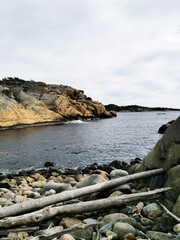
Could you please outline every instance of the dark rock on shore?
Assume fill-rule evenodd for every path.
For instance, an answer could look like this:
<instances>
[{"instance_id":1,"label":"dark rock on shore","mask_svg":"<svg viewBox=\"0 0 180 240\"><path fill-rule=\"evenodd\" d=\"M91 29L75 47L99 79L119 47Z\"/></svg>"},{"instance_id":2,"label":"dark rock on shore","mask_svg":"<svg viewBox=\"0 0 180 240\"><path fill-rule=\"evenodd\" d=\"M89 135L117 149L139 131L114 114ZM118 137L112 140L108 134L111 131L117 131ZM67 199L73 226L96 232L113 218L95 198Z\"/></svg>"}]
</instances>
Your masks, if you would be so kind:
<instances>
[{"instance_id":1,"label":"dark rock on shore","mask_svg":"<svg viewBox=\"0 0 180 240\"><path fill-rule=\"evenodd\" d=\"M168 122L169 123L164 124L159 128L158 133L163 134L164 134L167 129L175 120L172 120Z\"/></svg>"},{"instance_id":2,"label":"dark rock on shore","mask_svg":"<svg viewBox=\"0 0 180 240\"><path fill-rule=\"evenodd\" d=\"M108 104L110 105L105 105L106 110L108 111L125 112L139 112L156 111L180 111L180 109L172 108L156 107L147 107L135 105L120 106L113 104Z\"/></svg>"},{"instance_id":3,"label":"dark rock on shore","mask_svg":"<svg viewBox=\"0 0 180 240\"><path fill-rule=\"evenodd\" d=\"M30 126L42 126L46 125L59 124L68 120L84 119L103 118L109 118L117 115L114 111L107 111L102 103L97 102L86 96L82 90L78 90L68 86L48 84L42 82L28 81L23 80L18 78L5 78L0 81L0 130L7 129L20 128Z\"/></svg>"}]
</instances>

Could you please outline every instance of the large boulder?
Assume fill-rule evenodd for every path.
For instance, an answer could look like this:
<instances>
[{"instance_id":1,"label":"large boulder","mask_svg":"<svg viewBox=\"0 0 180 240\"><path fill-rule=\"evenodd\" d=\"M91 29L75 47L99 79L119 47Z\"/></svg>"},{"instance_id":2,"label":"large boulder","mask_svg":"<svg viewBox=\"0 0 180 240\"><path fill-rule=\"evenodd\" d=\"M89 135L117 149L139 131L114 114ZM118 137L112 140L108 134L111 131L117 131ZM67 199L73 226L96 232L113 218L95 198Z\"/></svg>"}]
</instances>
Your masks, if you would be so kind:
<instances>
[{"instance_id":1,"label":"large boulder","mask_svg":"<svg viewBox=\"0 0 180 240\"><path fill-rule=\"evenodd\" d=\"M165 193L165 197L161 200L169 209L173 211L173 213L180 217L180 188L179 190L180 182L180 117L178 117L167 129L164 134L164 135L157 143L154 147L143 160L142 164L137 167L135 172L159 168L163 168L165 171L166 179L162 176L155 177L148 182L149 186L153 188L155 186L161 182L161 185L167 187L172 187L172 190Z\"/></svg>"},{"instance_id":2,"label":"large boulder","mask_svg":"<svg viewBox=\"0 0 180 240\"><path fill-rule=\"evenodd\" d=\"M164 135L157 143L144 159L142 163L142 166L147 169L163 168L167 171L171 168L179 164L180 162L180 117L178 117L178 118L166 131Z\"/></svg>"}]
</instances>

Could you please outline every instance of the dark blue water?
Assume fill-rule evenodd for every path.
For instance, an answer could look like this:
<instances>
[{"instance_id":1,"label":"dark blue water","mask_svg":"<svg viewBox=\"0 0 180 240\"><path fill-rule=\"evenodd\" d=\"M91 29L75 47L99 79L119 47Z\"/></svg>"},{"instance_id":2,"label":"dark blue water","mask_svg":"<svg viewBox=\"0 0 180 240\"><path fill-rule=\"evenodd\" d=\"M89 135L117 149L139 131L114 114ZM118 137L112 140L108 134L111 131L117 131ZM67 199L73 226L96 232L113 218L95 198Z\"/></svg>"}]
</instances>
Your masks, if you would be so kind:
<instances>
[{"instance_id":1,"label":"dark blue water","mask_svg":"<svg viewBox=\"0 0 180 240\"><path fill-rule=\"evenodd\" d=\"M160 126L165 123L173 119L176 119L180 114L180 112L144 112L140 113L118 113L117 118L88 121L76 121L56 126L36 127L14 130L0 131L0 171L6 171L14 172L21 169L38 168L42 168L47 160L55 162L58 168L73 168L82 167L95 162L99 164L109 163L114 160L122 160L128 162L137 157L142 158L149 152L162 135L157 133Z\"/></svg>"}]
</instances>

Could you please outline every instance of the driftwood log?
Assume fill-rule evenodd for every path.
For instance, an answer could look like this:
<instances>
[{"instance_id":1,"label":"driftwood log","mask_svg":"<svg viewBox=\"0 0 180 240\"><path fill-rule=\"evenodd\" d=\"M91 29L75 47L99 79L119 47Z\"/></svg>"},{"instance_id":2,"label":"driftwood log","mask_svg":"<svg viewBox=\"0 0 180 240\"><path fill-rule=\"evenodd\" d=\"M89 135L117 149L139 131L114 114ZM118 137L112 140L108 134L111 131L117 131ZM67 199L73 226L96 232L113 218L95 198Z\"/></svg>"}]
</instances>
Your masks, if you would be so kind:
<instances>
[{"instance_id":1,"label":"driftwood log","mask_svg":"<svg viewBox=\"0 0 180 240\"><path fill-rule=\"evenodd\" d=\"M160 188L162 189L157 189L152 191L146 192L137 193L128 195L124 195L112 198L103 199L78 203L55 207L47 207L41 210L26 214L18 216L11 217L7 217L3 219L0 220L0 228L9 228L17 226L21 226L33 224L52 218L57 215L72 214L76 214L94 211L96 211L113 207L118 207L130 202L153 199L159 197L160 194L166 191L171 190L171 188Z\"/></svg>"},{"instance_id":2,"label":"driftwood log","mask_svg":"<svg viewBox=\"0 0 180 240\"><path fill-rule=\"evenodd\" d=\"M53 195L45 197L43 197L39 199L35 199L31 201L21 203L6 207L0 209L0 219L5 217L18 215L21 214L37 210L47 206L50 205L58 203L64 201L77 198L78 197L105 190L110 189L123 184L136 180L150 177L156 175L161 174L165 171L162 169L157 169L153 170L137 173L123 177L112 180L105 182L89 186L74 190L66 191Z\"/></svg>"}]
</instances>

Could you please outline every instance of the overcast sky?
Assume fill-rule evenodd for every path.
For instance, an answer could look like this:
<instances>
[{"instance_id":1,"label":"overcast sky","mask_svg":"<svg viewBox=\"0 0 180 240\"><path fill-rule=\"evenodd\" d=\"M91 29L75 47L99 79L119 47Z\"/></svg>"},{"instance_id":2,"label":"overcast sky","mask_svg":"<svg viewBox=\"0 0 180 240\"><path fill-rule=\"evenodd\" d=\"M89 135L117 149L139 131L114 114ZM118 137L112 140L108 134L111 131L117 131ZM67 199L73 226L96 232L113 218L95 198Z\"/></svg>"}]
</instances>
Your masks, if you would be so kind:
<instances>
[{"instance_id":1,"label":"overcast sky","mask_svg":"<svg viewBox=\"0 0 180 240\"><path fill-rule=\"evenodd\" d=\"M86 95L105 104L112 103L120 105L127 105L134 104L146 106L180 107L180 0L174 0L0 0L0 78L9 77L18 77L27 80L43 81L47 83L69 85L75 88L84 90Z\"/></svg>"}]
</instances>

